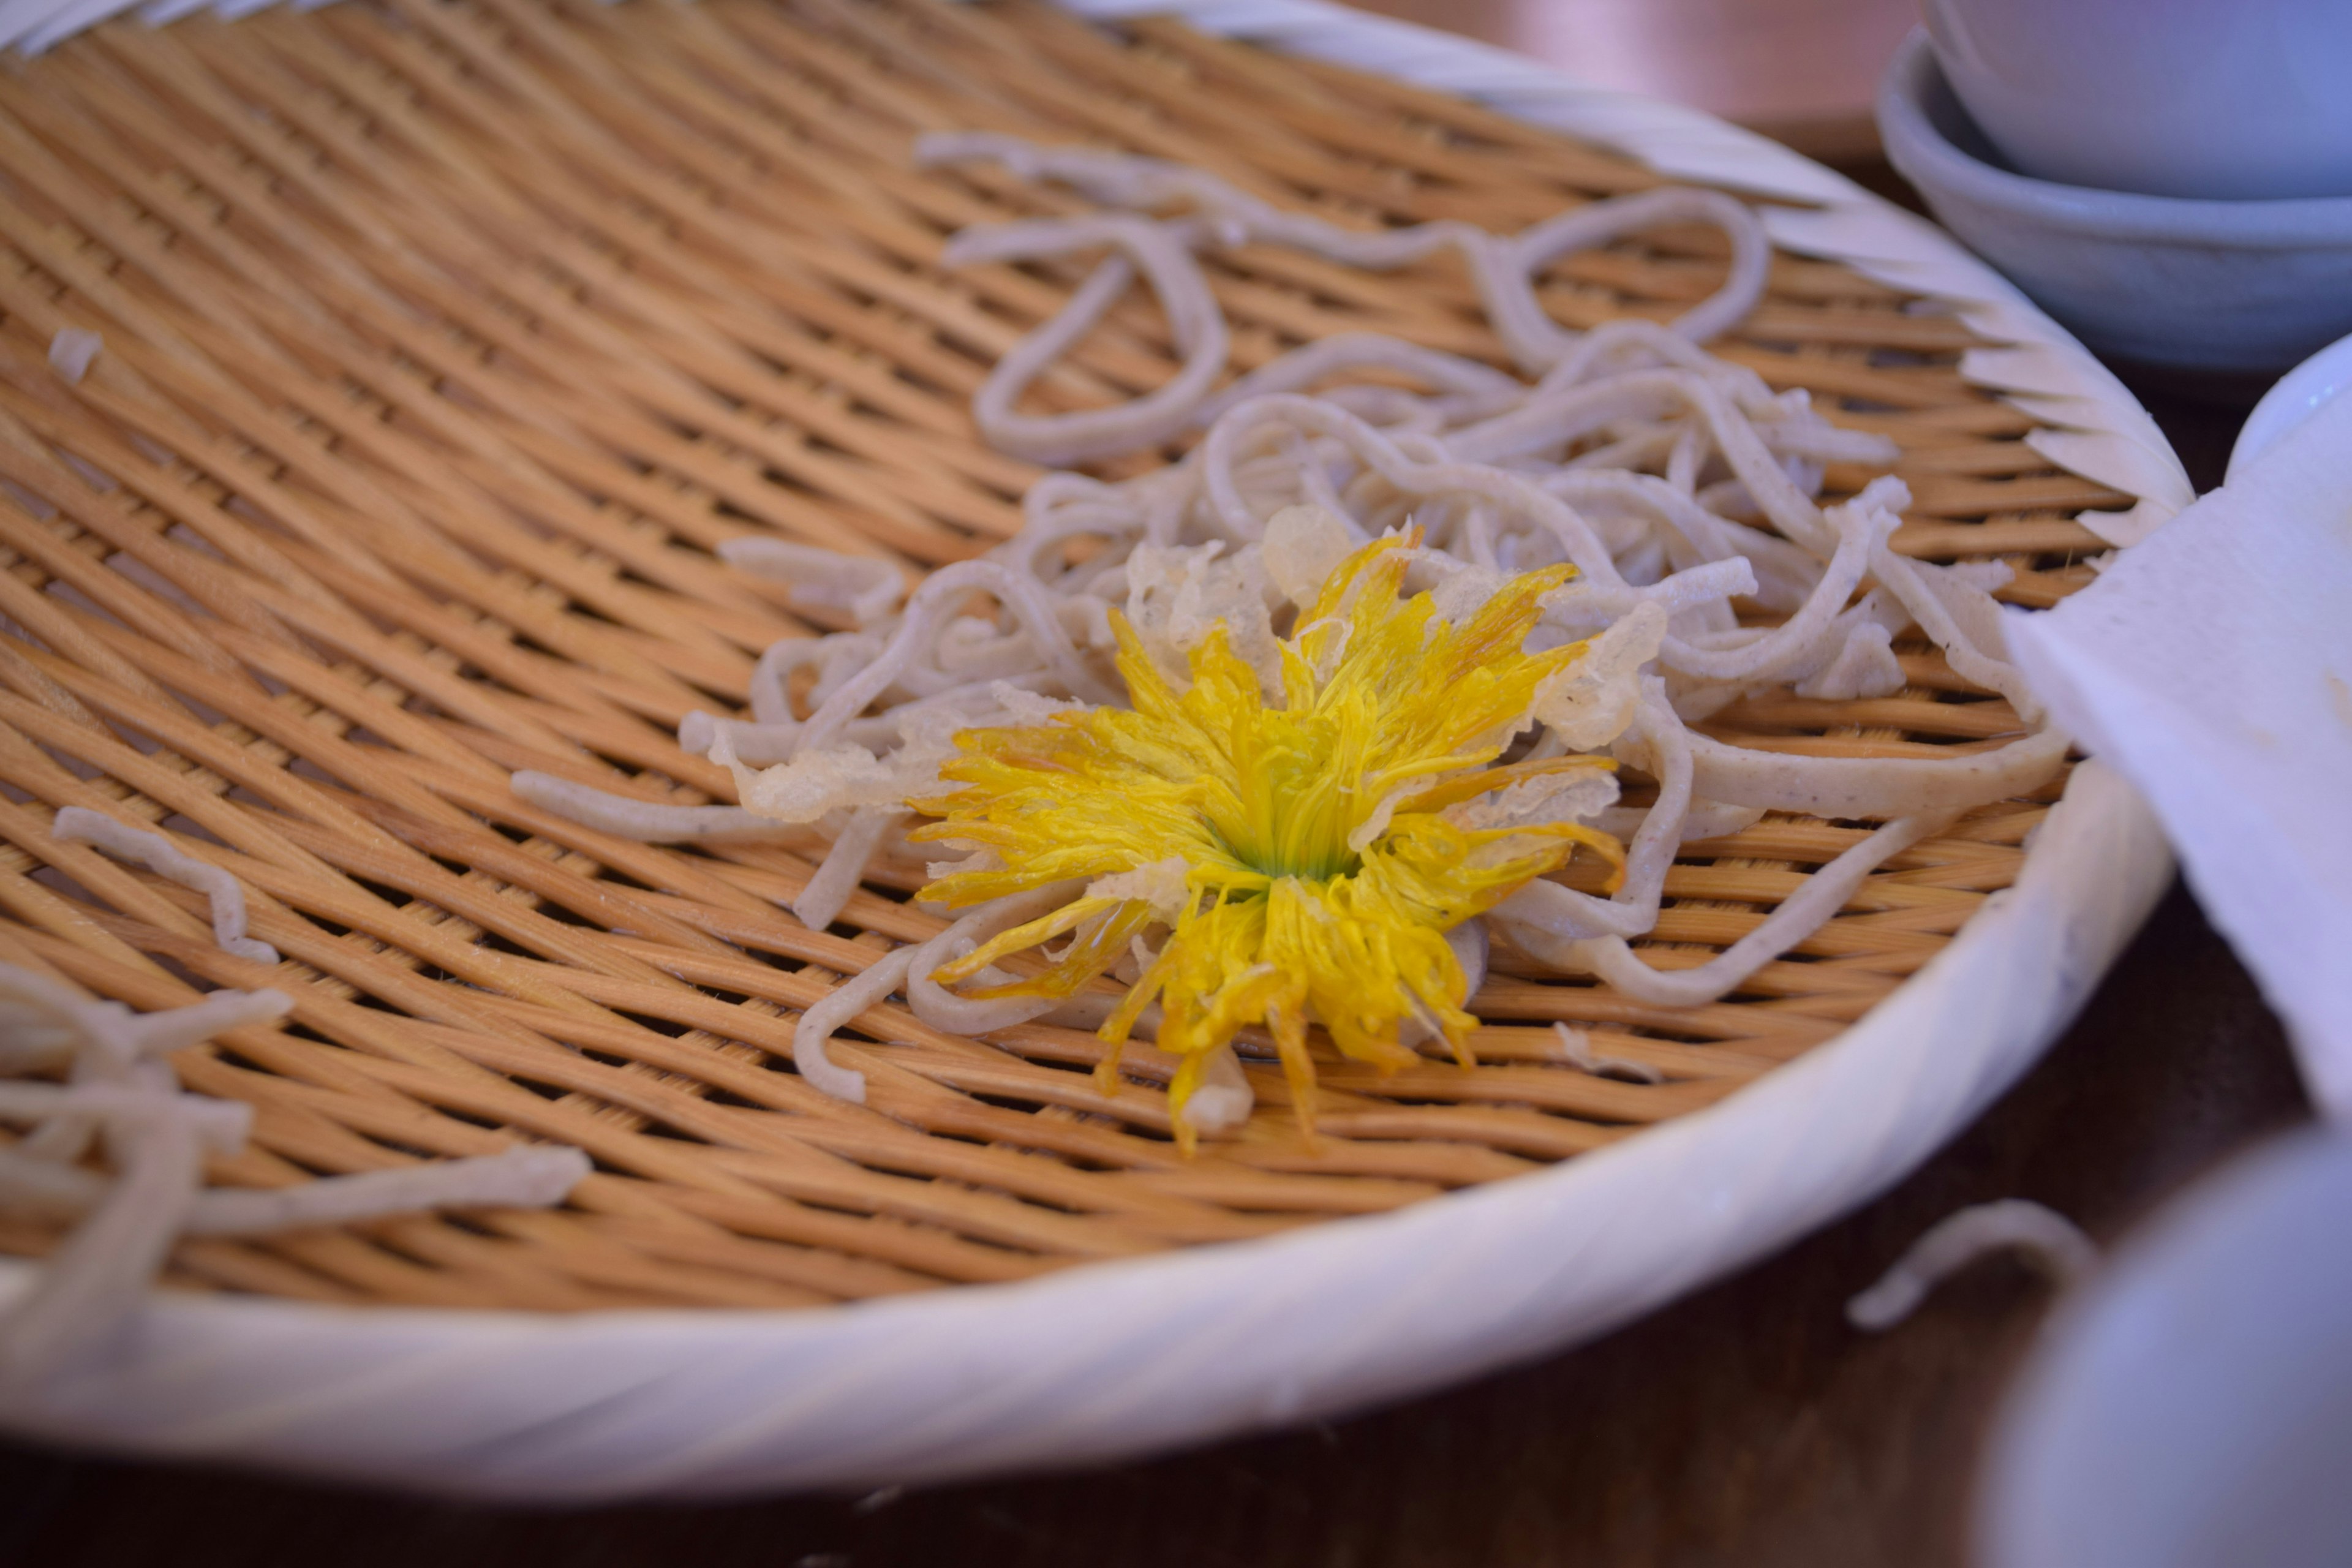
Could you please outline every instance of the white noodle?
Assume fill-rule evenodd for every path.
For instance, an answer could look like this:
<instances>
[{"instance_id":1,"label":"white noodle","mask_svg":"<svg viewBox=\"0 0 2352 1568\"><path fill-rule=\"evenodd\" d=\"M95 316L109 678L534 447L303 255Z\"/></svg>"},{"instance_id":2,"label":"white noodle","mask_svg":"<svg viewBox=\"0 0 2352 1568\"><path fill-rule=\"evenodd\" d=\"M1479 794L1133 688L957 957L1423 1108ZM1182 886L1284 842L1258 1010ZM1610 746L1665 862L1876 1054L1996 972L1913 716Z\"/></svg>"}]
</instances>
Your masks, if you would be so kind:
<instances>
[{"instance_id":1,"label":"white noodle","mask_svg":"<svg viewBox=\"0 0 2352 1568\"><path fill-rule=\"evenodd\" d=\"M191 1207L202 1175L202 1149L197 1131L185 1118L158 1113L119 1153L120 1169L95 1212L73 1231L44 1265L34 1286L0 1313L0 1375L16 1382L54 1368L108 1338L139 1305L144 1286L160 1268Z\"/></svg>"},{"instance_id":2,"label":"white noodle","mask_svg":"<svg viewBox=\"0 0 2352 1568\"><path fill-rule=\"evenodd\" d=\"M1156 444L1181 431L1223 367L1228 350L1227 327L1197 259L1165 226L1132 217L1100 217L1016 224L960 235L945 257L950 265L1045 258L1107 245L1121 254L1098 267L1062 311L999 362L974 399L974 419L992 446L1040 464L1063 465ZM1019 414L1013 405L1035 378L1088 331L1123 295L1139 270L1158 294L1183 363L1177 375L1145 397L1114 408L1042 416Z\"/></svg>"},{"instance_id":3,"label":"white noodle","mask_svg":"<svg viewBox=\"0 0 2352 1568\"><path fill-rule=\"evenodd\" d=\"M548 1147L310 1182L272 1191L202 1188L204 1155L235 1153L244 1146L253 1120L249 1105L183 1092L165 1058L227 1030L282 1017L291 1004L280 991L218 991L188 1006L138 1016L118 1003L94 1001L41 973L0 963L0 1030L31 1042L0 1058L0 1069L66 1068L68 1082L0 1079L0 1121L33 1129L12 1147L0 1148L0 1211L76 1225L28 1289L0 1310L0 1379L19 1380L80 1364L133 1312L176 1239L184 1235L244 1235L446 1206L543 1206L562 1202L590 1168L582 1151ZM95 1138L111 1173L83 1164Z\"/></svg>"},{"instance_id":4,"label":"white noodle","mask_svg":"<svg viewBox=\"0 0 2352 1568\"><path fill-rule=\"evenodd\" d=\"M1070 897L1081 885L1068 883L978 906L926 942L902 946L878 957L861 973L845 980L807 1008L795 1023L792 1047L795 1068L811 1086L836 1099L862 1105L866 1098L866 1075L832 1062L826 1047L834 1033L909 982L910 966L919 961L926 982L958 941L980 942ZM909 1005L924 1022L945 1028L925 1014L909 986ZM1049 1003L1010 1021L1025 1021L1052 1006ZM1003 1023L989 1023L988 1028L1005 1026Z\"/></svg>"},{"instance_id":5,"label":"white noodle","mask_svg":"<svg viewBox=\"0 0 2352 1568\"><path fill-rule=\"evenodd\" d=\"M182 1235L256 1236L298 1228L331 1226L437 1207L545 1207L561 1202L593 1166L584 1152L566 1147L538 1147L349 1175L323 1177L278 1189L215 1188L199 1192L188 1209ZM0 1209L49 1221L79 1219L104 1203L110 1181L95 1171L0 1148Z\"/></svg>"},{"instance_id":6,"label":"white noodle","mask_svg":"<svg viewBox=\"0 0 2352 1568\"><path fill-rule=\"evenodd\" d=\"M965 956L979 945L980 938L961 934L952 941L926 944L907 978L908 1005L923 1022L949 1033L975 1037L1042 1018L1063 1006L1055 998L1034 996L970 998L937 983L935 970ZM1013 977L991 966L978 976L984 984L1001 984Z\"/></svg>"},{"instance_id":7,"label":"white noodle","mask_svg":"<svg viewBox=\"0 0 2352 1568\"><path fill-rule=\"evenodd\" d=\"M2012 1198L1958 1210L1927 1231L1874 1286L1850 1299L1845 1311L1856 1329L1882 1332L1907 1319L1937 1283L1993 1251L2012 1250L2061 1287L2074 1285L2095 1271L2100 1259L2097 1247L2074 1223L2040 1204Z\"/></svg>"},{"instance_id":8,"label":"white noodle","mask_svg":"<svg viewBox=\"0 0 2352 1568\"><path fill-rule=\"evenodd\" d=\"M908 814L896 808L856 811L792 907L795 917L812 931L823 931L833 924L859 886L868 864L886 836L906 820Z\"/></svg>"},{"instance_id":9,"label":"white noodle","mask_svg":"<svg viewBox=\"0 0 2352 1568\"><path fill-rule=\"evenodd\" d=\"M57 811L50 832L58 840L88 843L115 858L130 861L208 897L215 943L230 954L268 965L279 963L279 954L272 945L247 936L247 910L242 886L231 873L184 853L161 834L132 828L98 811L68 805Z\"/></svg>"},{"instance_id":10,"label":"white noodle","mask_svg":"<svg viewBox=\"0 0 2352 1568\"><path fill-rule=\"evenodd\" d=\"M845 981L805 1010L793 1027L793 1058L797 1071L811 1086L834 1098L862 1105L866 1098L866 1075L833 1062L826 1049L832 1033L890 994L904 980L916 949L909 945L882 955L858 974Z\"/></svg>"},{"instance_id":11,"label":"white noodle","mask_svg":"<svg viewBox=\"0 0 2352 1568\"><path fill-rule=\"evenodd\" d=\"M1192 414L1192 424L1209 426L1236 405L1264 395L1305 392L1329 376L1352 370L1382 369L1396 372L1442 389L1437 409L1448 421L1499 412L1525 399L1527 389L1521 382L1478 362L1370 332L1350 332L1316 341L1272 360L1202 402Z\"/></svg>"},{"instance_id":12,"label":"white noodle","mask_svg":"<svg viewBox=\"0 0 2352 1568\"><path fill-rule=\"evenodd\" d=\"M53 335L47 350L47 360L59 375L69 384L79 385L103 348L102 335L93 331L74 327L64 327Z\"/></svg>"},{"instance_id":13,"label":"white noodle","mask_svg":"<svg viewBox=\"0 0 2352 1568\"><path fill-rule=\"evenodd\" d=\"M885 558L844 555L840 552L801 545L767 536L748 536L719 542L715 552L725 562L786 584L794 603L848 612L860 627L887 614L903 597L906 584L899 569Z\"/></svg>"},{"instance_id":14,"label":"white noodle","mask_svg":"<svg viewBox=\"0 0 2352 1568\"><path fill-rule=\"evenodd\" d=\"M1451 219L1381 232L1346 229L1315 217L1277 209L1208 174L1157 160L1071 149L1046 149L988 132L926 135L918 144L917 160L925 166L992 161L1025 178L1059 180L1108 205L1144 210L1177 202L1190 202L1197 216L1181 223L1145 225L1171 244L1235 247L1251 243L1282 244L1349 265L1381 271L1405 266L1451 247L1462 256L1498 337L1525 370L1541 372L1571 353L1580 340L1552 321L1534 296L1533 277L1560 257L1661 223L1699 221L1720 226L1731 241L1733 258L1724 287L1670 326L1694 342L1711 337L1745 317L1763 290L1769 261L1769 245L1752 211L1721 193L1671 187L1594 202L1506 238ZM1055 255L1089 242L1072 234L1071 221L1041 220L965 231L950 246L950 263L974 255ZM1059 318L1030 341L1054 340L1055 353L1077 334L1059 332ZM1093 311L1098 316L1126 286L1125 278ZM1175 323L1176 302L1160 290ZM1118 243L1136 255L1135 241L1123 237Z\"/></svg>"},{"instance_id":15,"label":"white noodle","mask_svg":"<svg viewBox=\"0 0 2352 1568\"><path fill-rule=\"evenodd\" d=\"M562 1203L593 1167L588 1154L572 1147L519 1148L493 1155L435 1162L394 1169L321 1178L280 1190L215 1189L199 1194L190 1211L186 1229L191 1235L255 1235L446 1207L547 1207Z\"/></svg>"},{"instance_id":16,"label":"white noodle","mask_svg":"<svg viewBox=\"0 0 2352 1568\"><path fill-rule=\"evenodd\" d=\"M1643 963L1621 936L1603 936L1577 942L1561 967L1584 967L1629 997L1654 1005L1695 1006L1716 1001L1827 922L1880 864L1947 826L1948 819L1914 818L1889 823L1822 868L1754 929L1715 957L1694 968L1662 972Z\"/></svg>"},{"instance_id":17,"label":"white noodle","mask_svg":"<svg viewBox=\"0 0 2352 1568\"><path fill-rule=\"evenodd\" d=\"M1843 819L1882 819L1912 813L1954 813L2032 791L2050 780L2063 764L2069 742L2065 734L2044 728L1989 751L1970 752L1952 758L1817 758L1759 752L1727 744L1696 733L1687 736L1698 792L1710 798L1732 804Z\"/></svg>"},{"instance_id":18,"label":"white noodle","mask_svg":"<svg viewBox=\"0 0 2352 1568\"><path fill-rule=\"evenodd\" d=\"M1595 1055L1588 1034L1563 1023L1554 1023L1553 1030L1559 1058L1588 1074L1656 1086L1666 1081L1664 1073L1652 1064Z\"/></svg>"},{"instance_id":19,"label":"white noodle","mask_svg":"<svg viewBox=\"0 0 2352 1568\"><path fill-rule=\"evenodd\" d=\"M1752 680L1781 668L1812 645L1844 607L1867 570L1874 551L1900 521L1895 513L1866 503L1869 496L1837 510L1838 545L1811 595L1795 615L1769 633L1729 633L1727 647L1696 646L1681 638L1669 637L1661 647L1661 659L1671 670L1714 680Z\"/></svg>"},{"instance_id":20,"label":"white noodle","mask_svg":"<svg viewBox=\"0 0 2352 1568\"><path fill-rule=\"evenodd\" d=\"M515 794L536 806L615 837L650 843L682 843L713 840L767 839L799 836L793 830L738 806L670 806L614 795L536 771L525 770L512 774L509 784Z\"/></svg>"},{"instance_id":21,"label":"white noodle","mask_svg":"<svg viewBox=\"0 0 2352 1568\"><path fill-rule=\"evenodd\" d=\"M1234 1130L1247 1122L1255 1105L1255 1095L1231 1043L1211 1051L1202 1079L1180 1112L1182 1120L1200 1134L1213 1137Z\"/></svg>"}]
</instances>

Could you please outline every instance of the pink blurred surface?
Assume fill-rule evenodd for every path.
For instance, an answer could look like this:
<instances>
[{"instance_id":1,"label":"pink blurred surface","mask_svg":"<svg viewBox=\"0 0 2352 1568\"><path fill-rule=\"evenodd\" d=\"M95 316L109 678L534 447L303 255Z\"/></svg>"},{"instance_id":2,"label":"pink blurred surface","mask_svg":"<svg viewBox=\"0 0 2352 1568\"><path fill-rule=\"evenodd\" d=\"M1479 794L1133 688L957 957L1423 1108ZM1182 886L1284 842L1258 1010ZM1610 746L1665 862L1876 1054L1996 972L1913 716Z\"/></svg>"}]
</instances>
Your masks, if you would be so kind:
<instances>
[{"instance_id":1,"label":"pink blurred surface","mask_svg":"<svg viewBox=\"0 0 2352 1568\"><path fill-rule=\"evenodd\" d=\"M1876 148L1869 110L1877 79L1904 34L1919 20L1916 0L1350 0L1363 8L1473 37L1529 54L1603 85L1685 102L1779 137L1812 155L1832 161L1872 155Z\"/></svg>"}]
</instances>

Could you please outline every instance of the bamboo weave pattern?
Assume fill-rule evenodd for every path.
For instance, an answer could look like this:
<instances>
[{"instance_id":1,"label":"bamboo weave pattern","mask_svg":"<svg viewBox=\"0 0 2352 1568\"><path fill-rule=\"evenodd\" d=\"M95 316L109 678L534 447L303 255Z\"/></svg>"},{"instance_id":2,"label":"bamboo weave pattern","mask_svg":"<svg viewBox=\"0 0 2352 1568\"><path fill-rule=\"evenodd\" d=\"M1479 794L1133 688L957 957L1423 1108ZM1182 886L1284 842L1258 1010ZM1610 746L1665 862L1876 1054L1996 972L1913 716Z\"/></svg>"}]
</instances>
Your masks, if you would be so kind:
<instances>
[{"instance_id":1,"label":"bamboo weave pattern","mask_svg":"<svg viewBox=\"0 0 2352 1568\"><path fill-rule=\"evenodd\" d=\"M878 1006L834 1048L868 1077L864 1108L817 1095L784 1056L795 1012L890 946L939 930L897 887L869 886L826 932L783 911L812 868L787 848L628 845L534 809L506 787L520 767L679 805L732 798L723 772L674 744L686 710L740 708L758 650L798 628L778 589L718 563L716 542L757 531L929 566L972 555L1015 531L1032 468L980 445L964 407L992 362L1066 299L1075 273L937 266L942 235L980 220L1075 209L1053 190L908 168L915 134L963 128L1118 145L1204 166L1269 199L1361 224L1456 217L1510 231L1580 201L1657 183L1627 163L1441 97L1144 21L1113 36L1021 0L966 8L919 1L379 0L300 16L99 29L0 85L0 952L142 1008L185 1003L205 984L278 985L297 998L291 1028L236 1032L182 1066L188 1086L257 1107L255 1142L212 1180L256 1186L507 1146L515 1133L583 1146L600 1163L566 1212L413 1217L254 1243L184 1241L174 1282L328 1300L572 1309L642 1304L793 1306L983 1280L1383 1209L1571 1156L1708 1103L1835 1033L1928 959L2015 869L2053 792L1988 808L1887 864L1825 929L1721 1005L1668 1010L1499 968L1477 1000L1476 1071L1435 1063L1384 1079L1325 1058L1318 1154L1300 1146L1279 1070L1252 1065L1260 1110L1243 1137L1178 1158L1158 1094L1097 1095L1092 1036L1034 1025L964 1041ZM1915 503L1895 546L1923 559L2009 561L2011 601L2044 606L2083 582L2099 542L2071 513L2129 501L2030 450L2031 418L1959 380L1968 330L1838 266L1778 257L1769 300L1717 353L1899 444ZM1442 264L1371 276L1292 253L1248 250L1209 260L1242 372L1305 340L1362 329L1492 357L1466 279ZM1882 700L1748 702L1705 728L1748 745L1826 755L1952 755L2017 729L2007 705L1968 689L1923 643L1897 646L1911 686ZM1647 958L1699 963L1867 829L1779 817L1684 853ZM1544 296L1565 323L1673 311L1716 287L1718 238L1663 229L1562 263ZM163 832L243 880L275 971L215 949L199 897L47 835L52 811L79 804ZM1173 366L1163 322L1133 298L1034 395L1048 409L1131 396ZM1550 1021L1589 1030L1594 1056L1655 1067L1663 1084L1620 1082L1560 1061ZM44 357L63 326L100 331L106 347L78 385ZM49 1238L17 1226L0 1246L38 1252Z\"/></svg>"}]
</instances>

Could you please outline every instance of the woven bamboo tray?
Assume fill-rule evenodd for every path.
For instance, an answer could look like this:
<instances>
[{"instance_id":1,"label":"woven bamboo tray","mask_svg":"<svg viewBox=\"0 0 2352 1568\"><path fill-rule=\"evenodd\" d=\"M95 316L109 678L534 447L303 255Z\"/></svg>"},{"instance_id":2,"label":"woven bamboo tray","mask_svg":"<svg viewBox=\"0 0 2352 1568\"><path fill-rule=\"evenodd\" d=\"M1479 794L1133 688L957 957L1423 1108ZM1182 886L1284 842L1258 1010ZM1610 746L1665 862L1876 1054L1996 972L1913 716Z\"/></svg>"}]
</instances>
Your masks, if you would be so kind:
<instances>
[{"instance_id":1,"label":"woven bamboo tray","mask_svg":"<svg viewBox=\"0 0 2352 1568\"><path fill-rule=\"evenodd\" d=\"M539 1494L898 1477L1129 1447L1412 1386L1625 1314L1892 1179L2031 1057L2136 922L2164 866L2134 802L2109 787L2056 849L2028 910L1934 986L1906 984L2021 875L2057 790L1983 809L1874 874L1837 920L1721 1005L1668 1010L1502 968L1476 999L1478 1068L1322 1069L1319 1153L1301 1146L1279 1070L1252 1066L1260 1108L1243 1136L1179 1158L1158 1095L1096 1093L1092 1036L1041 1026L966 1041L880 1005L835 1047L869 1082L864 1108L814 1093L790 1068L791 1020L842 975L939 928L895 886L872 885L824 932L784 912L812 863L783 847L629 845L533 809L506 787L526 767L671 804L732 798L724 773L674 744L685 711L740 705L758 650L808 626L711 547L760 531L925 567L971 556L1014 531L1032 468L980 445L964 408L989 364L1062 301L1075 279L1048 269L940 270L941 237L966 223L1067 208L1054 192L908 167L916 133L969 127L1116 144L1212 168L1250 191L1360 224L1457 217L1508 231L1582 200L1661 183L1643 162L1428 89L1218 37L1230 16L1091 23L1031 3L383 0L306 14L98 30L0 80L0 955L148 1009L223 984L288 990L290 1026L234 1033L178 1064L190 1087L256 1107L254 1142L211 1179L262 1186L544 1139L587 1148L599 1165L565 1211L415 1217L257 1242L184 1241L139 1354L91 1382L0 1409L18 1428ZM1574 1192L1560 1177L1691 1157L1738 1107L1783 1105L1907 1002L1911 1043L1976 1030L1949 1082L1884 1089L1835 1182L1675 1259L1574 1321L1553 1310L1449 1349L1395 1324L1404 1364L1194 1399L1161 1419L1070 1418L1072 1356L1133 1357L1066 1332L1097 1310L1136 1326L1187 1292L1279 1282L1314 1252L1413 1245L1344 1216L1510 1214L1441 1194ZM1885 241L1876 267L1780 254L1767 302L1717 353L1900 445L1916 503L1895 543L1922 559L2010 562L2016 604L2052 605L2170 502L2137 411L2060 336L1940 240L1843 188L1787 215L1845 216ZM705 1361L707 1401L765 1375L764 1413L723 1458L688 1417L567 1469L513 1432L620 1396L609 1376L482 1395L512 1466L458 1459L462 1421L394 1457L317 1437L327 1360L414 1331L505 1364L603 1332L693 1338L701 1323L760 1362ZM1355 329L1493 356L1467 281L1445 266L1377 276L1255 249L1210 262L1242 371L1304 341ZM1885 700L1748 702L1709 731L1759 748L1832 755L1953 755L2017 727L1923 644L1901 650L1911 688ZM1063 1331L1028 1346L1066 1380L907 1437L841 1346L1048 1311ZM1647 957L1674 966L1727 946L1864 828L1779 817L1684 853ZM218 951L194 894L47 836L49 813L74 804L154 825L245 882L274 971ZM1564 263L1544 299L1570 324L1671 312L1716 287L1720 238L1664 228ZM1173 367L1159 315L1133 299L1037 395L1054 408L1133 395ZM1557 1060L1554 1019L1666 1081L1620 1083ZM2064 374L2006 398L1961 357L1991 347ZM813 1367L865 1414L863 1448L804 1408ZM101 331L106 348L78 385L44 359L62 326ZM225 1393L267 1338L278 1359L267 1392ZM1965 288L1891 284L1905 246ZM53 1237L9 1224L0 1249L37 1256ZM898 1376L936 1375L901 1337ZM968 1342L966 1395L993 1388ZM1797 161L1759 153L1757 191Z\"/></svg>"}]
</instances>

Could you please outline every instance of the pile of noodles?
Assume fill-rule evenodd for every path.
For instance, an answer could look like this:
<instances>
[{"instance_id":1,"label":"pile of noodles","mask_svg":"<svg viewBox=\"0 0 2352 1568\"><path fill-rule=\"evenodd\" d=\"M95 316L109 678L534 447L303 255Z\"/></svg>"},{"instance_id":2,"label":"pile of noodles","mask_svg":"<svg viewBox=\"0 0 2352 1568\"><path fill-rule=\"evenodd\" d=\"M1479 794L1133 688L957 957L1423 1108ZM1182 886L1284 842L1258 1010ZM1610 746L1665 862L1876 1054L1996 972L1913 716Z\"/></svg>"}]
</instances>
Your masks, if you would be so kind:
<instances>
[{"instance_id":1,"label":"pile of noodles","mask_svg":"<svg viewBox=\"0 0 2352 1568\"><path fill-rule=\"evenodd\" d=\"M793 909L812 929L830 924L877 856L906 855L907 797L939 794L938 769L964 727L1034 723L1055 710L1121 701L1107 616L1118 606L1173 679L1213 625L1274 685L1274 644L1335 563L1359 544L1412 523L1423 533L1407 586L1431 592L1448 620L1472 613L1512 574L1570 561L1579 575L1549 596L1529 651L1590 639L1569 680L1531 711L1512 758L1606 752L1655 780L1654 799L1632 808L1601 784L1559 797L1562 816L1592 821L1628 840L1622 886L1605 898L1538 879L1454 938L1475 989L1492 933L1558 973L1592 975L1645 1004L1696 1005L1718 998L1829 921L1874 868L1970 808L2037 788L2060 768L2066 746L2007 658L1995 600L2007 566L1926 564L1889 548L1907 490L1884 477L1839 505L1818 503L1824 463L1889 464L1892 443L1842 428L1696 345L1742 320L1763 294L1770 249L1755 214L1721 193L1671 188L1590 204L1507 237L1454 221L1365 233L1275 208L1202 172L1159 161L972 134L928 137L918 154L929 165L982 163L1076 189L1103 211L965 230L947 248L952 265L1102 255L1065 308L998 363L973 402L979 429L999 450L1053 466L1153 451L1199 433L1183 459L1119 482L1054 471L1027 492L1022 531L986 556L936 571L909 595L888 563L754 538L721 549L730 562L789 584L796 602L848 616L856 629L778 642L758 661L748 719L690 715L680 743L735 769L740 807L655 807L534 773L516 776L521 794L615 833L665 841L813 827L831 847ZM1241 245L1287 247L1377 270L1455 251L1518 374L1386 337L1353 332L1309 343L1223 385L1229 334L1199 258ZM2007 698L2021 724L2008 742L1941 759L1812 757L1742 749L1691 728L1745 696L1781 689L1824 700L1894 695L1907 684L1892 643L1916 627L1963 679ZM1680 843L1743 828L1772 810L1884 825L1819 870L1743 939L1699 966L1663 972L1635 957ZM1080 890L1072 887L974 908L933 941L893 951L806 1014L794 1040L799 1070L829 1093L862 1099L863 1079L824 1055L832 1031L896 991L932 1026L970 1035L1035 1018L1091 1025L1106 999L967 998L931 979L940 965ZM1664 222L1708 223L1729 239L1730 270L1720 290L1669 324L1619 321L1583 333L1562 329L1538 303L1533 279L1566 253ZM1116 406L1044 416L1018 411L1024 392L1140 279L1155 292L1183 366L1164 386ZM1247 1111L1247 1084L1228 1058L1186 1113L1207 1131Z\"/></svg>"}]
</instances>

